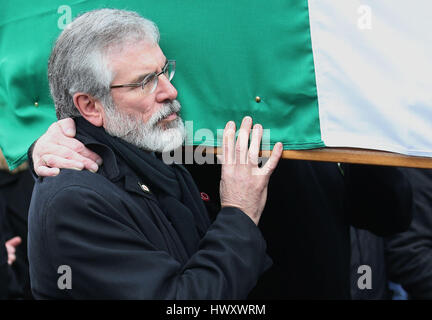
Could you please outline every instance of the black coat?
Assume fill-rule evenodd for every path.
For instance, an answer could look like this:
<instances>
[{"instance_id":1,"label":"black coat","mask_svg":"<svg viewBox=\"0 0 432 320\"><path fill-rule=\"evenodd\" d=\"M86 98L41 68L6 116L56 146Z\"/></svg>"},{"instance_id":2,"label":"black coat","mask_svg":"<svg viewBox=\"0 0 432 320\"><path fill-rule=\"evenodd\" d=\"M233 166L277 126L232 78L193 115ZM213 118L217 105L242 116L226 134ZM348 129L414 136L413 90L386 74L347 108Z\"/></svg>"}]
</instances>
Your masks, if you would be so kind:
<instances>
[{"instance_id":1,"label":"black coat","mask_svg":"<svg viewBox=\"0 0 432 320\"><path fill-rule=\"evenodd\" d=\"M410 228L406 231L386 239L386 253L389 276L391 280L402 285L412 299L432 299L432 170L428 169L412 169L405 169L413 187L414 197L413 219Z\"/></svg>"},{"instance_id":2,"label":"black coat","mask_svg":"<svg viewBox=\"0 0 432 320\"><path fill-rule=\"evenodd\" d=\"M122 159L115 156L111 149L91 139L83 139L84 143L102 156L104 164L97 174L86 171L64 170L56 177L40 178L35 185L29 215L29 255L32 290L36 298L69 298L82 299L91 298L136 299L234 299L245 298L256 283L259 276L269 265L265 242L259 230L249 217L237 208L223 208L199 243L199 249L184 263L175 257L179 255L172 247L184 252L179 236L153 193L144 191L139 185L139 178ZM72 273L72 289L59 289L57 283L60 276L57 269L62 265L70 266Z\"/></svg>"}]
</instances>

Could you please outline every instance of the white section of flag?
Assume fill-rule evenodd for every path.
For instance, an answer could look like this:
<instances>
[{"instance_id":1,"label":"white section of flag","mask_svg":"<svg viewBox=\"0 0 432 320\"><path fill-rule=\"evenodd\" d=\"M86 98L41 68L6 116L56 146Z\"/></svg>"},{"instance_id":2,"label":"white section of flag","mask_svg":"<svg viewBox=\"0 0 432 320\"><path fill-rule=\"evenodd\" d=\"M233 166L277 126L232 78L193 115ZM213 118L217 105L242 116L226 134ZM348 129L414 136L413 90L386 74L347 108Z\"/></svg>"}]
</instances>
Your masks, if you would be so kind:
<instances>
[{"instance_id":1,"label":"white section of flag","mask_svg":"<svg viewBox=\"0 0 432 320\"><path fill-rule=\"evenodd\" d=\"M432 0L309 0L309 9L312 43L314 57L322 139L327 146L354 147L383 150L412 155L432 157Z\"/></svg>"}]
</instances>

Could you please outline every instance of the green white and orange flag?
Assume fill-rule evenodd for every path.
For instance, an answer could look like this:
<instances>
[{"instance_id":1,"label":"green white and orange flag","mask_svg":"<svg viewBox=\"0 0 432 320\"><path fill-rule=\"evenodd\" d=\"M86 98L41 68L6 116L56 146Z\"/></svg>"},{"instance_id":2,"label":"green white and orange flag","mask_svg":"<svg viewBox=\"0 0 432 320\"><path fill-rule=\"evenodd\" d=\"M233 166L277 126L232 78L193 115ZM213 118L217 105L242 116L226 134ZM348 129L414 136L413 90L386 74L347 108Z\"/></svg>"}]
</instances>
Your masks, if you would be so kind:
<instances>
[{"instance_id":1,"label":"green white and orange flag","mask_svg":"<svg viewBox=\"0 0 432 320\"><path fill-rule=\"evenodd\" d=\"M72 18L85 11L105 7L133 10L156 22L161 32L161 47L168 58L177 60L177 71L173 82L178 89L184 121L193 121L186 144L219 146L221 141L217 139L217 130L223 128L228 120L234 120L239 124L244 115L250 115L255 122L270 130L270 142L262 148L267 149L277 141L283 142L285 149L310 149L328 146L366 148L390 151L411 155L432 157L432 38L431 0L275 0L271 1L221 0L128 0L82 0L78 1L44 0L36 2L20 0L4 0L0 12L0 145L12 169L24 160L27 148L55 119L53 104L49 95L46 72L46 65L54 40Z\"/></svg>"}]
</instances>

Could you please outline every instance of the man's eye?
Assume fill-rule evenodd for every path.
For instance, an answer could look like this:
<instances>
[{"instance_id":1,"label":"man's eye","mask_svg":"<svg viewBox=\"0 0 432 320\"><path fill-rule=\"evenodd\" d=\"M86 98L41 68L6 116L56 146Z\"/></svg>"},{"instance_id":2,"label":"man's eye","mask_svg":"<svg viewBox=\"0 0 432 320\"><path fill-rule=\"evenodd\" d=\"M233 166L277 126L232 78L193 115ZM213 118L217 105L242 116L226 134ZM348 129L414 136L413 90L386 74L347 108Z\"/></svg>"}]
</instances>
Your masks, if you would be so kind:
<instances>
[{"instance_id":1,"label":"man's eye","mask_svg":"<svg viewBox=\"0 0 432 320\"><path fill-rule=\"evenodd\" d=\"M148 83L152 81L153 77L153 75L150 75L146 77L141 83L143 87L147 85Z\"/></svg>"},{"instance_id":2,"label":"man's eye","mask_svg":"<svg viewBox=\"0 0 432 320\"><path fill-rule=\"evenodd\" d=\"M155 85L156 78L157 80L156 74L150 74L142 83L142 88L145 94L146 93L150 93Z\"/></svg>"}]
</instances>

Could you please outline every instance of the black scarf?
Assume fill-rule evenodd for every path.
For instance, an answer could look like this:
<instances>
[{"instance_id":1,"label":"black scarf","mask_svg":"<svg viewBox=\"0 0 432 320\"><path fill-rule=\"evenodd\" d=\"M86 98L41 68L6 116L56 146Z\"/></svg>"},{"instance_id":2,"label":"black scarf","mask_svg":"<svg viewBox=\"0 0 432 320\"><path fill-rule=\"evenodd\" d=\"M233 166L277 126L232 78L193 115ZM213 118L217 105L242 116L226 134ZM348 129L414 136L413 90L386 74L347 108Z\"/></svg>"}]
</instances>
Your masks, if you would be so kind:
<instances>
[{"instance_id":1,"label":"black scarf","mask_svg":"<svg viewBox=\"0 0 432 320\"><path fill-rule=\"evenodd\" d=\"M200 196L200 194L189 172L182 166L177 164L167 165L152 153L142 150L135 146L119 138L111 136L101 127L96 127L80 117L75 119L77 130L77 137L83 135L94 139L112 149L116 156L122 158L126 163L135 173L139 177L149 185L150 189L157 197L161 208L176 230L189 256L196 252L198 248L199 241L205 233L210 223L207 211Z\"/></svg>"}]
</instances>

